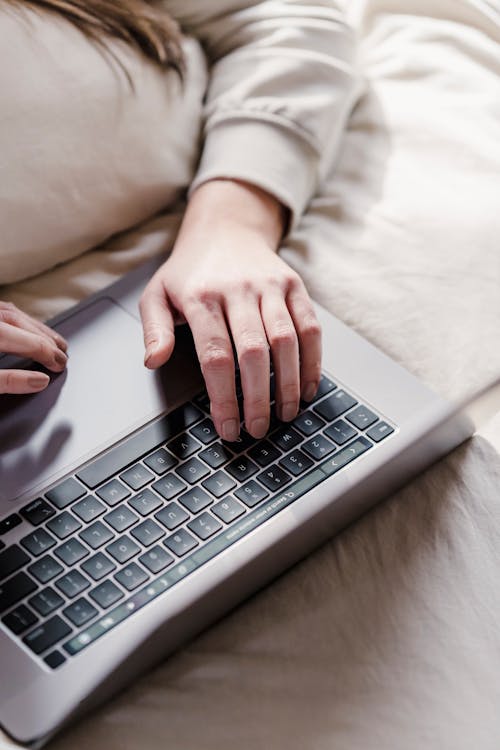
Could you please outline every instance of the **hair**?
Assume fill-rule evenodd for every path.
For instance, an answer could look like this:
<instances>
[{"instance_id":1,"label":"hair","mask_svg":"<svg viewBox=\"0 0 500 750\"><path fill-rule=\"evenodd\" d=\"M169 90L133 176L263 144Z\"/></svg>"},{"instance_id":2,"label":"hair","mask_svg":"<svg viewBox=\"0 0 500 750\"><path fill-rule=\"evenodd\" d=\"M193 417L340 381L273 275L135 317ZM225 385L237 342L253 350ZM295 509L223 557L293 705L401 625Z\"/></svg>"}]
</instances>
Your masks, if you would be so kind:
<instances>
[{"instance_id":1,"label":"hair","mask_svg":"<svg viewBox=\"0 0 500 750\"><path fill-rule=\"evenodd\" d=\"M163 69L174 69L182 79L184 69L180 30L177 24L161 6L159 0L6 0L12 5L24 4L32 7L57 13L72 23L88 38L105 49L116 61L116 56L107 48L106 41L112 38L118 39L141 51L148 58Z\"/></svg>"}]
</instances>

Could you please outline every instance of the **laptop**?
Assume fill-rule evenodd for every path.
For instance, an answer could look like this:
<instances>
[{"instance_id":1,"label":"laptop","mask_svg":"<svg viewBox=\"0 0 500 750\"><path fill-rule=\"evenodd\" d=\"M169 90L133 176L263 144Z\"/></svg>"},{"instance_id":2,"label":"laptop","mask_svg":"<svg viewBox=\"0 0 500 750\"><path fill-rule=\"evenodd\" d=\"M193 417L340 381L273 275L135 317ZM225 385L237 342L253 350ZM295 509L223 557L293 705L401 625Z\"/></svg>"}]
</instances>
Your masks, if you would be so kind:
<instances>
[{"instance_id":1,"label":"laptop","mask_svg":"<svg viewBox=\"0 0 500 750\"><path fill-rule=\"evenodd\" d=\"M53 378L47 390L34 396L0 396L0 726L13 740L39 747L71 720L99 704L308 553L383 498L469 437L482 415L491 416L498 407L499 386L485 390L475 402L454 407L319 306L316 310L323 330L324 370L317 397L289 424L274 419L264 440L255 440L243 431L238 443L222 443L209 418L209 404L188 330L179 328L174 357L157 373L145 369L138 299L155 266L148 264L53 320L51 324L70 342L68 370ZM0 357L0 367L12 367L12 357Z\"/></svg>"}]
</instances>

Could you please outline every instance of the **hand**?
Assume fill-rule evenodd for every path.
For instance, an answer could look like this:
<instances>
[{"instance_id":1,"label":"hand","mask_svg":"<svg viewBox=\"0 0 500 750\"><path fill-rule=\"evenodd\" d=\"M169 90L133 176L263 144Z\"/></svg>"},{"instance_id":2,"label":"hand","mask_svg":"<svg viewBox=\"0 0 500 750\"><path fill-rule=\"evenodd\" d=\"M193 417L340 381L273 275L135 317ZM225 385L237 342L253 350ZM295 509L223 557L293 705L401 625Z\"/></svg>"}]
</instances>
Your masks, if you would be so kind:
<instances>
[{"instance_id":1,"label":"hand","mask_svg":"<svg viewBox=\"0 0 500 750\"><path fill-rule=\"evenodd\" d=\"M65 368L67 360L67 345L64 339L57 333L42 323L35 320L16 308L13 304L0 301L0 352L14 354L37 361L53 372L60 372ZM43 390L51 380L47 374L28 370L14 370L0 369L0 394L22 394L33 393Z\"/></svg>"},{"instance_id":2,"label":"hand","mask_svg":"<svg viewBox=\"0 0 500 750\"><path fill-rule=\"evenodd\" d=\"M278 417L284 421L291 421L298 412L300 397L311 401L319 385L321 360L321 337L319 325L305 287L299 276L274 253L282 235L284 221L283 208L273 197L254 187L231 181L214 181L203 184L191 198L176 245L170 257L155 274L144 291L140 305L146 350L145 365L151 368L160 367L170 356L174 346L174 322L187 321L191 329L211 404L211 415L218 433L227 441L236 441L240 425L235 386L235 366L231 341L235 344L241 376L246 430L257 439L268 431L270 414L269 376L271 353L276 377L276 401Z\"/></svg>"}]
</instances>

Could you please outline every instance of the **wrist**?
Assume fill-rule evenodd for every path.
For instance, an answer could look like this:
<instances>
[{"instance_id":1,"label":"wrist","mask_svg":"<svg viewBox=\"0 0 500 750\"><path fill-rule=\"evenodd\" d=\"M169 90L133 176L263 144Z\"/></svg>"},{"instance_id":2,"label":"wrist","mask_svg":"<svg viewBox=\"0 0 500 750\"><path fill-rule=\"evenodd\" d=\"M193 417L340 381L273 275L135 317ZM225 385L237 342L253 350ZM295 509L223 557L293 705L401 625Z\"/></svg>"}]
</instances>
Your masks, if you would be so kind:
<instances>
[{"instance_id":1,"label":"wrist","mask_svg":"<svg viewBox=\"0 0 500 750\"><path fill-rule=\"evenodd\" d=\"M269 193L252 184L232 179L214 179L201 184L191 195L186 212L183 225L194 226L202 230L222 224L239 225L257 232L272 249L276 250L287 228L289 219L289 210L277 199Z\"/></svg>"}]
</instances>

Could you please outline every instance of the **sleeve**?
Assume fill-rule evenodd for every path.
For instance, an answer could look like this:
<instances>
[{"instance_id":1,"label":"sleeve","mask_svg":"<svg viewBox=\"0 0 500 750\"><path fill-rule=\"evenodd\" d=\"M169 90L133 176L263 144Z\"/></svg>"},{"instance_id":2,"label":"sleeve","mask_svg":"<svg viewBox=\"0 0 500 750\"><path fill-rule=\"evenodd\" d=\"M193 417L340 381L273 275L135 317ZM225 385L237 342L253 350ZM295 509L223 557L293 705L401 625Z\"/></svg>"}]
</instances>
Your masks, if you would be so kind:
<instances>
[{"instance_id":1,"label":"sleeve","mask_svg":"<svg viewBox=\"0 0 500 750\"><path fill-rule=\"evenodd\" d=\"M356 70L354 33L345 23L342 0L262 0L170 0L165 5L185 32L198 38L205 50L210 68L210 79L206 98L204 139L200 163L190 191L207 180L224 177L248 181L271 193L291 210L291 226L296 224L317 188L322 164L330 163L335 157L345 123L360 88Z\"/></svg>"}]
</instances>

